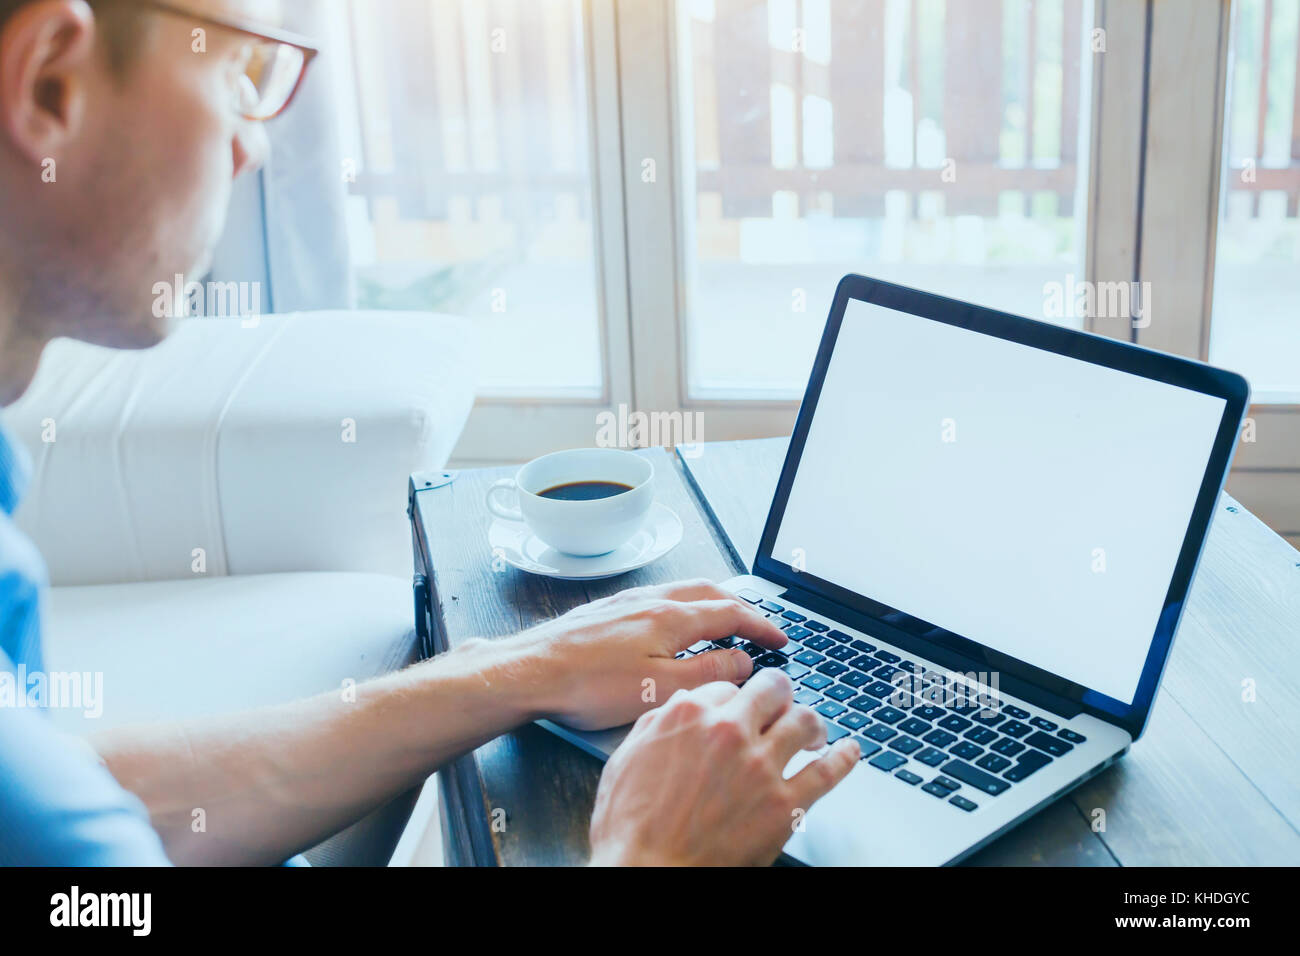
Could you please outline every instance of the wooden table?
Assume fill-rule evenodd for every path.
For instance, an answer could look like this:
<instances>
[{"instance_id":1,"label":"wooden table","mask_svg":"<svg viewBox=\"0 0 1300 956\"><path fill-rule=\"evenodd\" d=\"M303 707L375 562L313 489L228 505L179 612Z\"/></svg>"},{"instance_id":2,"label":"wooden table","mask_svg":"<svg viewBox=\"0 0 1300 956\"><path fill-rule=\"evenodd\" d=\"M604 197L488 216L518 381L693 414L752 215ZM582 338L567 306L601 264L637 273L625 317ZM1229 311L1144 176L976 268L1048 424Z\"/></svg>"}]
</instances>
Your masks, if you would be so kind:
<instances>
[{"instance_id":1,"label":"wooden table","mask_svg":"<svg viewBox=\"0 0 1300 956\"><path fill-rule=\"evenodd\" d=\"M1147 731L1119 764L1066 796L971 858L968 865L1205 865L1300 864L1300 554L1225 493L1216 513L1209 540ZM721 580L746 571L755 551L785 450L785 439L704 444L691 459L653 448L660 499L678 512L685 525L683 542L660 562L617 579L587 583L554 581L518 572L492 556L485 537L490 518L482 502L487 486L514 468L464 471L450 484L425 490L413 481L412 512L416 551L418 627L439 652L474 636L505 636L622 588L697 576ZM449 864L582 864L588 859L588 823L601 763L537 727L528 726L485 745L441 771L443 836Z\"/></svg>"}]
</instances>

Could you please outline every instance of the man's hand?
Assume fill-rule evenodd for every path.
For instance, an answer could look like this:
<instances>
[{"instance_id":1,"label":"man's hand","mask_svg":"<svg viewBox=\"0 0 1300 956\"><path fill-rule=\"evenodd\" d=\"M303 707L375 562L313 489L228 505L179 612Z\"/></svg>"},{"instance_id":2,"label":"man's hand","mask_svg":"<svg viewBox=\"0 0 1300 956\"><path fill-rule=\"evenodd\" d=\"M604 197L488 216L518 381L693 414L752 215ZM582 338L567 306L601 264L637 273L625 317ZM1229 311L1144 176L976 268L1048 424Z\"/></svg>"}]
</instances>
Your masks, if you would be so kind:
<instances>
[{"instance_id":1,"label":"man's hand","mask_svg":"<svg viewBox=\"0 0 1300 956\"><path fill-rule=\"evenodd\" d=\"M511 676L530 685L527 691L541 701L538 714L579 729L598 729L626 724L678 691L717 681L738 682L750 677L752 662L742 650L715 650L677 661L674 656L697 641L737 635L774 650L788 642L781 630L753 610L747 603L704 579L660 586L636 588L587 604L510 641L522 664Z\"/></svg>"},{"instance_id":2,"label":"man's hand","mask_svg":"<svg viewBox=\"0 0 1300 956\"><path fill-rule=\"evenodd\" d=\"M742 690L722 682L675 694L663 707L643 715L603 771L591 826L592 865L763 865L773 862L808 808L843 779L861 759L859 746L846 738L787 780L783 770L797 752L826 745L825 726L811 710L793 705L790 679L770 668L759 673Z\"/></svg>"}]
</instances>

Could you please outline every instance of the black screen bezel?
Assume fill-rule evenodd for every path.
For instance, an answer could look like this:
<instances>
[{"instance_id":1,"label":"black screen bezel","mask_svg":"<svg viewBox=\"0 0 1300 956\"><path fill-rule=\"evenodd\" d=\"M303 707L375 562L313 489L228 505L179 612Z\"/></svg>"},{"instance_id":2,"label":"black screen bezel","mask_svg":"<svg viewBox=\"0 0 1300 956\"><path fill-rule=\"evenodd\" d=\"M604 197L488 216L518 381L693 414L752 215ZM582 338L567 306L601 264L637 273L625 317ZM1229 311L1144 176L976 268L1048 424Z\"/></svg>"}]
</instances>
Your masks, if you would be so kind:
<instances>
[{"instance_id":1,"label":"black screen bezel","mask_svg":"<svg viewBox=\"0 0 1300 956\"><path fill-rule=\"evenodd\" d=\"M859 275L847 275L839 282L754 561L754 573L834 607L846 608L854 619L878 622L886 628L936 649L939 657L1010 676L1012 685L1039 688L1050 701L1060 701L1064 709L1087 712L1126 728L1135 740L1144 729L1204 543L1214 507L1227 475L1236 446L1236 438L1249 403L1249 385L1242 376L1198 362L1087 333L1061 327ZM849 299L855 299L1217 397L1226 404L1132 704L1123 702L991 649L776 560L772 552Z\"/></svg>"}]
</instances>

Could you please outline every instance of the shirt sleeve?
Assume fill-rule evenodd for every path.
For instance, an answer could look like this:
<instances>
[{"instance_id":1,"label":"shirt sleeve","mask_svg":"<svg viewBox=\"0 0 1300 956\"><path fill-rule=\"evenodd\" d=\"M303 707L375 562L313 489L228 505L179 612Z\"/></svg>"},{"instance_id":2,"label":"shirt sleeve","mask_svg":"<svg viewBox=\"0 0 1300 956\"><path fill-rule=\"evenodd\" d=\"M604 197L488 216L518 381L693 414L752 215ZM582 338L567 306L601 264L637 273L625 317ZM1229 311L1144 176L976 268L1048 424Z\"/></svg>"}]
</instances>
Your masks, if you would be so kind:
<instances>
[{"instance_id":1,"label":"shirt sleeve","mask_svg":"<svg viewBox=\"0 0 1300 956\"><path fill-rule=\"evenodd\" d=\"M161 841L150 825L144 805L115 781L111 774L76 742L55 729L45 715L35 709L0 705L0 865L35 866L146 866L169 865ZM6 656L0 652L0 680L15 675Z\"/></svg>"}]
</instances>

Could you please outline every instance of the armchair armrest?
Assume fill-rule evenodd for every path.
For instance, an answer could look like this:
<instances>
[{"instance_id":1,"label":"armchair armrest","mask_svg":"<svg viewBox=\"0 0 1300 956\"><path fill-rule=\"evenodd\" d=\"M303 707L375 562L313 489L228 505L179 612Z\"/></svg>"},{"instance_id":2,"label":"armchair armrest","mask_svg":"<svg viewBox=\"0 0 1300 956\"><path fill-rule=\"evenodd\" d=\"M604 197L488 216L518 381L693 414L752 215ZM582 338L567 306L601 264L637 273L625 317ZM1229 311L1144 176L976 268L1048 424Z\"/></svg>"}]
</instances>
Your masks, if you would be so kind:
<instances>
[{"instance_id":1,"label":"armchair armrest","mask_svg":"<svg viewBox=\"0 0 1300 956\"><path fill-rule=\"evenodd\" d=\"M214 575L317 570L410 573L409 535L404 513L406 480L411 471L442 468L459 435L473 402L475 368L472 329L464 320L426 313L321 312L262 317L252 328L237 319L187 319L165 343L147 352L119 352L62 340L50 345L28 394L3 413L7 425L33 455L34 481L16 520L40 545L55 585L107 583Z\"/></svg>"}]
</instances>

